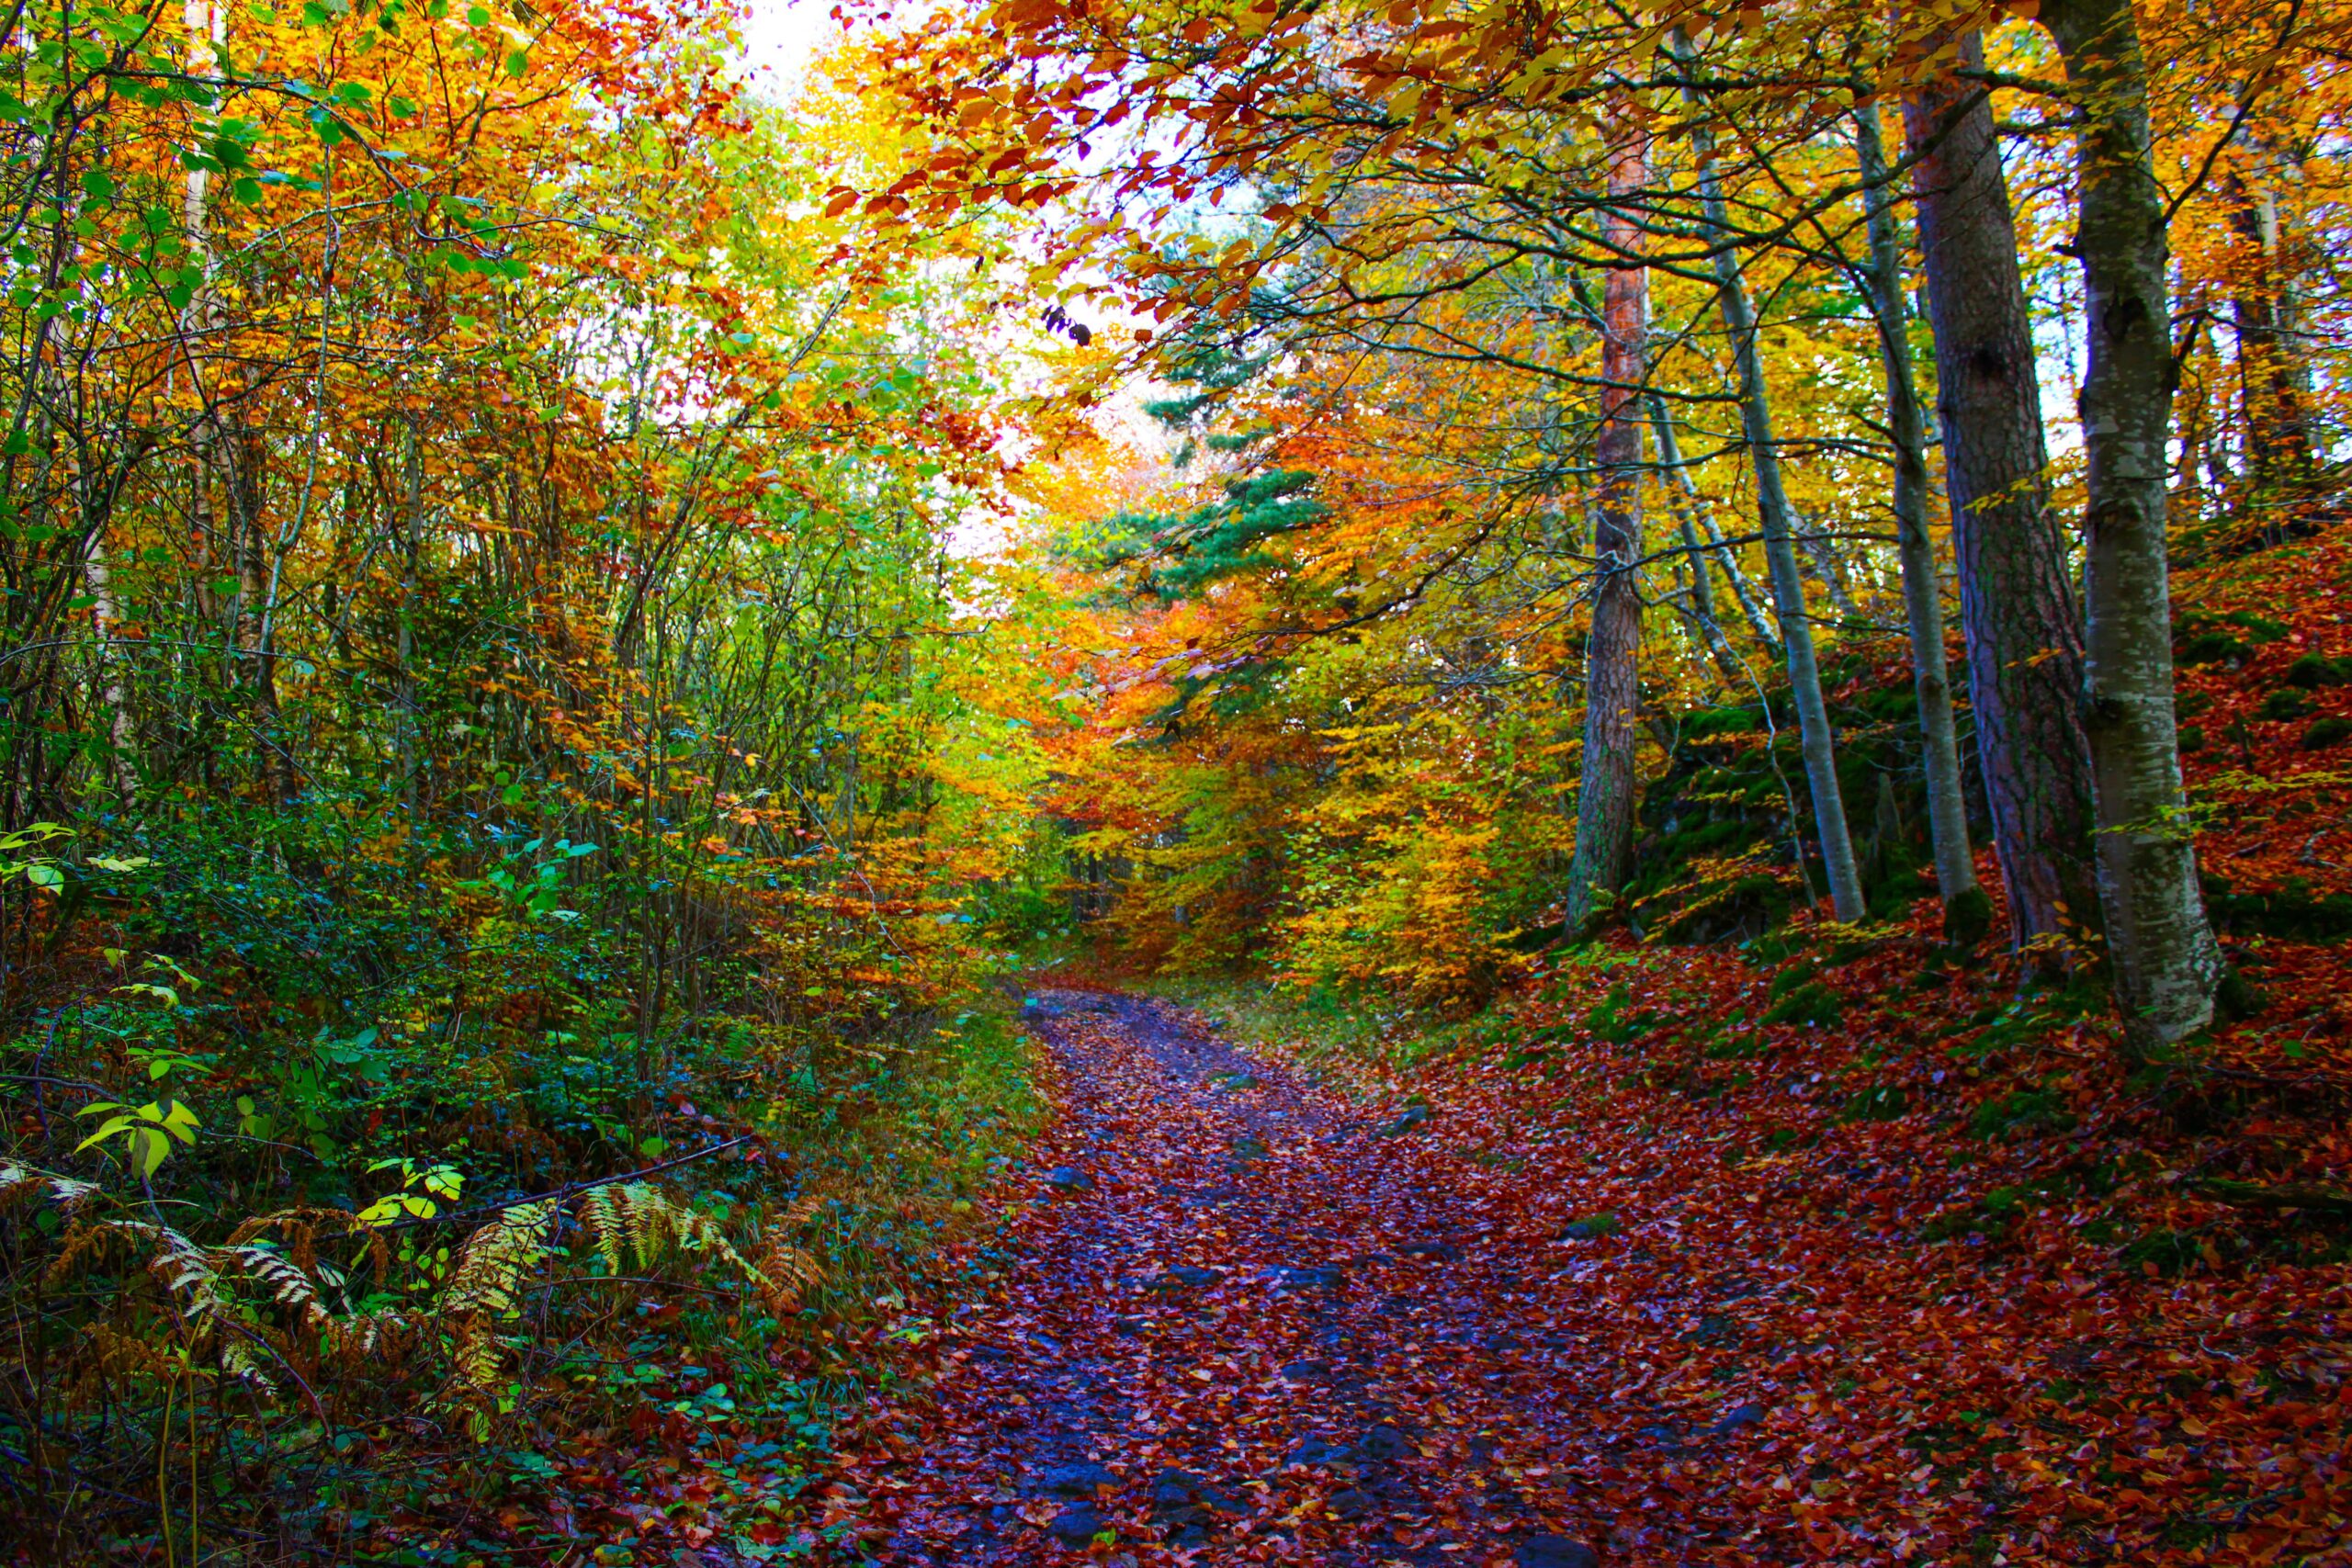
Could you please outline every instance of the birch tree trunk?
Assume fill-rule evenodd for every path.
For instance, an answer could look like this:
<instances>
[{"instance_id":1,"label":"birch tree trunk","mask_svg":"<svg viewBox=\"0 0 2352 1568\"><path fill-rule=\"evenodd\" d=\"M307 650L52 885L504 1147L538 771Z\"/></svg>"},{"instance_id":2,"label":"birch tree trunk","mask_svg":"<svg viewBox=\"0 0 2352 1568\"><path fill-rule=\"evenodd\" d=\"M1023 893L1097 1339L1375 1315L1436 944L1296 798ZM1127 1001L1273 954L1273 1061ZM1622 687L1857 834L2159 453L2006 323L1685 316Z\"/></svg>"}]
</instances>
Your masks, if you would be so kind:
<instances>
[{"instance_id":1,"label":"birch tree trunk","mask_svg":"<svg viewBox=\"0 0 2352 1568\"><path fill-rule=\"evenodd\" d=\"M183 239L192 268L198 276L191 299L181 314L181 356L198 406L188 434L194 458L189 514L196 606L202 622L211 625L221 614L213 582L222 559L212 495L220 435L215 392L204 369L220 313L211 281L212 259L209 223L209 169L195 165L185 170L182 196ZM187 69L191 79L201 79L216 68L219 47L225 38L225 20L210 0L187 0L183 17L187 39Z\"/></svg>"},{"instance_id":2,"label":"birch tree trunk","mask_svg":"<svg viewBox=\"0 0 2352 1568\"><path fill-rule=\"evenodd\" d=\"M2096 790L2098 879L2117 996L2131 1036L2143 1046L2172 1043L2209 1023L2222 964L2201 903L2193 841L2187 825L2177 740L2166 558L2166 441L2172 378L2165 204L2154 172L2145 69L2131 0L2052 0L2041 17L2059 46L2078 107L2076 253L2084 275L2088 365L2079 400L2086 457L2085 715Z\"/></svg>"},{"instance_id":3,"label":"birch tree trunk","mask_svg":"<svg viewBox=\"0 0 2352 1568\"><path fill-rule=\"evenodd\" d=\"M2091 816L2088 751L2080 710L2084 655L2079 611L2067 575L2058 522L2047 502L2044 443L2036 361L2019 268L2017 239L1987 92L1957 73L1983 67L1982 40L1973 32L1959 40L1941 73L1916 87L1904 104L1938 369L1938 401L1980 761L2006 887L2012 942L2018 948L2096 919L2097 891L2087 852Z\"/></svg>"},{"instance_id":4,"label":"birch tree trunk","mask_svg":"<svg viewBox=\"0 0 2352 1568\"><path fill-rule=\"evenodd\" d=\"M1647 269L1623 260L1608 272L1603 289L1601 423L1594 452L1601 474L1594 538L1596 581L1586 660L1585 714L1575 844L1565 900L1566 933L1575 938L1613 900L1630 870L1634 813L1634 769L1642 606L1635 575L1643 550L1639 480L1643 456L1641 398L1646 361ZM1612 127L1606 181L1612 201L1632 197L1646 185L1647 134L1639 118L1625 114ZM1640 234L1629 213L1614 205L1603 219L1604 237L1623 255L1638 248Z\"/></svg>"},{"instance_id":5,"label":"birch tree trunk","mask_svg":"<svg viewBox=\"0 0 2352 1568\"><path fill-rule=\"evenodd\" d=\"M1865 279L1881 342L1889 434L1895 459L1892 500L1915 681L1931 844L1947 942L1969 945L1984 933L1990 905L1974 874L1946 658L1945 629L1934 545L1928 530L1927 441L1905 321L1902 254L1876 107L1865 105L1855 113L1855 136L1871 252Z\"/></svg>"}]
</instances>

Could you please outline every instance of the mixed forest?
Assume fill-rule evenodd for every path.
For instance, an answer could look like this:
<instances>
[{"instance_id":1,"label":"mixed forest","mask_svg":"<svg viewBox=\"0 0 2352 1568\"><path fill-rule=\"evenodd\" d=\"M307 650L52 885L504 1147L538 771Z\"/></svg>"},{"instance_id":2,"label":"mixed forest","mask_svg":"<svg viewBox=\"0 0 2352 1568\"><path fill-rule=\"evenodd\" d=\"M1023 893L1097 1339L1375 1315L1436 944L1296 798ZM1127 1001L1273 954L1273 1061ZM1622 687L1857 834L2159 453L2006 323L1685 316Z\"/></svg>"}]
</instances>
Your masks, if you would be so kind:
<instances>
[{"instance_id":1,"label":"mixed forest","mask_svg":"<svg viewBox=\"0 0 2352 1568\"><path fill-rule=\"evenodd\" d=\"M731 0L11 0L0 67L0 1560L30 1564L1459 1563L2352 1563L2352 7L2338 0L1766 0L1736 6L1530 0L843 0L797 79L755 68Z\"/></svg>"}]
</instances>

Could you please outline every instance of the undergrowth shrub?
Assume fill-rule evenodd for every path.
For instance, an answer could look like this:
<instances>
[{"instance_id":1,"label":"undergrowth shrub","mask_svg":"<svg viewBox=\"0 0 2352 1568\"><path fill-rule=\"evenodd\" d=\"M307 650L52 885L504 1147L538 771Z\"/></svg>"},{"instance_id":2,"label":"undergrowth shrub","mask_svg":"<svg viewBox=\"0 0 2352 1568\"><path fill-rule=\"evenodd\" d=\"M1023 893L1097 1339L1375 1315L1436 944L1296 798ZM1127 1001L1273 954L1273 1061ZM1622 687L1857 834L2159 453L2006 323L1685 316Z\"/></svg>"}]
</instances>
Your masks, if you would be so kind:
<instances>
[{"instance_id":1,"label":"undergrowth shrub","mask_svg":"<svg viewBox=\"0 0 2352 1568\"><path fill-rule=\"evenodd\" d=\"M696 1002L643 1021L623 990L643 941L641 890L586 833L452 831L420 845L325 798L271 814L224 809L114 832L103 853L61 831L28 840L0 889L0 944L10 958L0 1082L9 1114L0 1157L0 1330L24 1350L0 1371L0 1437L15 1482L0 1497L0 1532L62 1562L163 1558L163 1540L204 1538L207 1563L344 1561L492 1502L548 1492L622 1429L663 1434L642 1451L758 1449L791 1474L820 1464L838 1413L862 1404L879 1371L869 1327L930 1307L939 1246L1041 1112L1007 1008L951 950L923 954L815 886L694 889L715 939L695 974Z\"/></svg>"}]
</instances>

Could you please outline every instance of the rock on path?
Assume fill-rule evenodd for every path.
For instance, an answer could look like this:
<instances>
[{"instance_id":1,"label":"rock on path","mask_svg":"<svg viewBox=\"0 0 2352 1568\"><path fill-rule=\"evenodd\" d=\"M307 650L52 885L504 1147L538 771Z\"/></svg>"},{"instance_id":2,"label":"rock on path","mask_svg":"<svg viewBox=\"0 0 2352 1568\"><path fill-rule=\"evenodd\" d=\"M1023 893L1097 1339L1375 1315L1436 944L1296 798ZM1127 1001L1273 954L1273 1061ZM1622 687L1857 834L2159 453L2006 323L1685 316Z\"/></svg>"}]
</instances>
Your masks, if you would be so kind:
<instances>
[{"instance_id":1,"label":"rock on path","mask_svg":"<svg viewBox=\"0 0 2352 1568\"><path fill-rule=\"evenodd\" d=\"M1373 1116L1238 1051L1184 1011L1132 997L1063 991L1036 997L1027 1017L1056 1055L1062 1103L1036 1201L1014 1223L1001 1290L954 1324L935 1404L911 1414L920 1444L868 1477L875 1510L865 1550L886 1563L970 1565L1075 1562L1378 1564L1589 1564L1589 1512L1544 1463L1542 1412L1567 1393L1532 1324L1513 1320L1498 1287L1540 1260L1497 1258L1430 1151L1427 1111Z\"/></svg>"}]
</instances>

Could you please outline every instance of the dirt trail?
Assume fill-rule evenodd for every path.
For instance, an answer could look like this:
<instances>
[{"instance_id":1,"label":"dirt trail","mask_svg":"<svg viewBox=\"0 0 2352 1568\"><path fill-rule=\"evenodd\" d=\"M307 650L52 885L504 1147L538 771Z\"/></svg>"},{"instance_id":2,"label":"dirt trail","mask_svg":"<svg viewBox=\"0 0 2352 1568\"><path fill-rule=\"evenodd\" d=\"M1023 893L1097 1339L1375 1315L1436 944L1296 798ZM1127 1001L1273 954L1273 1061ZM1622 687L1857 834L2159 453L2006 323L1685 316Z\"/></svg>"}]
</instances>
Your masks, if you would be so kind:
<instances>
[{"instance_id":1,"label":"dirt trail","mask_svg":"<svg viewBox=\"0 0 2352 1568\"><path fill-rule=\"evenodd\" d=\"M1411 1107L1376 1116L1237 1050L1183 1010L1127 996L1039 992L1026 1016L1057 1057L1063 1108L1035 1208L1016 1222L1001 1293L958 1322L946 1374L904 1459L868 1477L873 1502L894 1533L871 1548L887 1562L975 1564L1103 1557L1144 1562L1574 1565L1595 1561L1583 1543L1587 1513L1546 1459L1561 1439L1546 1417L1577 1379L1574 1359L1510 1311L1517 1280L1564 1261L1540 1256L1541 1241L1487 1222L1476 1168L1435 1152Z\"/></svg>"}]
</instances>

